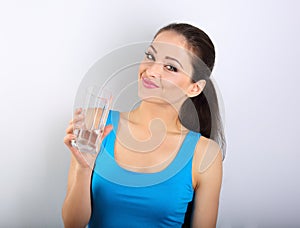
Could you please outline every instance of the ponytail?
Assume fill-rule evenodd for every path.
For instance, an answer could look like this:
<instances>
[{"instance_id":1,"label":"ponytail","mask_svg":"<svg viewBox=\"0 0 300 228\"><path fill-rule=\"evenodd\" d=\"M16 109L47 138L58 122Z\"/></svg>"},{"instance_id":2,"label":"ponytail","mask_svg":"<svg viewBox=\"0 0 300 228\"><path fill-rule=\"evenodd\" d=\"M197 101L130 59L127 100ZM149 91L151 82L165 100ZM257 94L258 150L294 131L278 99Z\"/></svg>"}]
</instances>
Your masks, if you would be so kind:
<instances>
[{"instance_id":1,"label":"ponytail","mask_svg":"<svg viewBox=\"0 0 300 228\"><path fill-rule=\"evenodd\" d=\"M182 125L188 129L196 132L200 132L203 136L211 139L217 142L222 150L223 158L224 160L225 154L226 146L223 128L219 107L219 104L216 91L214 86L210 78L206 79L206 84L203 90L199 95L195 97L189 98L185 101L181 107L179 114L179 118Z\"/></svg>"}]
</instances>

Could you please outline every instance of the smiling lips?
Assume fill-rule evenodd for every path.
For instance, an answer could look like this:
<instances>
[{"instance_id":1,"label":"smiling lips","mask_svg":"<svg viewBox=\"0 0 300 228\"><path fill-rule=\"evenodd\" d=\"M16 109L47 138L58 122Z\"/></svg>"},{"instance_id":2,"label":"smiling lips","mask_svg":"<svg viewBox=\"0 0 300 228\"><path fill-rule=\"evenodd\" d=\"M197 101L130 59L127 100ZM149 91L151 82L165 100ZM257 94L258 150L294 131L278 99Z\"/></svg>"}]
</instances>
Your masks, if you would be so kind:
<instances>
[{"instance_id":1,"label":"smiling lips","mask_svg":"<svg viewBox=\"0 0 300 228\"><path fill-rule=\"evenodd\" d=\"M153 82L149 79L145 77L142 77L142 82L144 87L151 89L157 88L160 86L158 86Z\"/></svg>"}]
</instances>

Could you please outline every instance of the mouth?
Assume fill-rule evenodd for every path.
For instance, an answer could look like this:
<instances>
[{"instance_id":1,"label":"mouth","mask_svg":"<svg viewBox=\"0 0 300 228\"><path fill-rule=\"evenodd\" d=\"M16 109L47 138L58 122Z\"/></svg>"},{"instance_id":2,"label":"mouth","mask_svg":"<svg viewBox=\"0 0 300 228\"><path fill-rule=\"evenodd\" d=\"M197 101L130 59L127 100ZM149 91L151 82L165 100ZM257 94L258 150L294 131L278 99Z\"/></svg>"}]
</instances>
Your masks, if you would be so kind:
<instances>
[{"instance_id":1,"label":"mouth","mask_svg":"<svg viewBox=\"0 0 300 228\"><path fill-rule=\"evenodd\" d=\"M149 79L145 77L140 78L142 79L142 83L144 87L152 89L155 88L159 88L159 86L157 85Z\"/></svg>"}]
</instances>

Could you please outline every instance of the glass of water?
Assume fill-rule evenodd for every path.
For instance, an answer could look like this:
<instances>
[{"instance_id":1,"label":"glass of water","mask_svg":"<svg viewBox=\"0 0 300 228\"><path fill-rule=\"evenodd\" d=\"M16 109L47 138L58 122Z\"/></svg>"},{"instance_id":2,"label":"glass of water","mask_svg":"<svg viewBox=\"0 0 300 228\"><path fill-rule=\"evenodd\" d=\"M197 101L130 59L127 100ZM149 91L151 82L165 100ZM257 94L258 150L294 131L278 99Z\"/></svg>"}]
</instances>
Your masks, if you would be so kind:
<instances>
[{"instance_id":1,"label":"glass of water","mask_svg":"<svg viewBox=\"0 0 300 228\"><path fill-rule=\"evenodd\" d=\"M73 131L76 136L76 140L72 141L72 146L77 148L80 152L87 153L97 154L100 148L101 140L104 129L108 115L112 102L112 94L110 90L103 88L97 91L96 87L89 87L85 95L84 102L81 108L81 112L79 115L81 116L81 120L74 123L74 127ZM73 119L77 119L79 117L75 115Z\"/></svg>"}]
</instances>

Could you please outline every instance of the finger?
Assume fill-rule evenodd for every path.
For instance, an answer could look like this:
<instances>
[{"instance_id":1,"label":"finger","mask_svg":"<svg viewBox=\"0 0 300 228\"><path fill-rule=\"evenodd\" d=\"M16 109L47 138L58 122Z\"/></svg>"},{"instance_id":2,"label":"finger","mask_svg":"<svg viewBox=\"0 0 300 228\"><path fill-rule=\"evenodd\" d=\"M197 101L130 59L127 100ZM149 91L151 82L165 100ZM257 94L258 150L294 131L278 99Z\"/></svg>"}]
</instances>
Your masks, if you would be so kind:
<instances>
[{"instance_id":1,"label":"finger","mask_svg":"<svg viewBox=\"0 0 300 228\"><path fill-rule=\"evenodd\" d=\"M74 114L80 114L82 112L82 108L77 108L76 110L75 108Z\"/></svg>"},{"instance_id":2,"label":"finger","mask_svg":"<svg viewBox=\"0 0 300 228\"><path fill-rule=\"evenodd\" d=\"M81 128L83 124L84 124L82 120L85 118L83 117L85 116L81 115L77 117L76 117L73 119L69 121L69 125L66 129L66 133L68 134L73 132L74 128Z\"/></svg>"},{"instance_id":3,"label":"finger","mask_svg":"<svg viewBox=\"0 0 300 228\"><path fill-rule=\"evenodd\" d=\"M72 134L67 134L64 138L64 142L68 147L72 147L71 142L72 140L76 139L76 136Z\"/></svg>"},{"instance_id":4,"label":"finger","mask_svg":"<svg viewBox=\"0 0 300 228\"><path fill-rule=\"evenodd\" d=\"M108 135L111 131L113 128L113 126L111 125L107 125L104 129L102 137L102 139Z\"/></svg>"},{"instance_id":5,"label":"finger","mask_svg":"<svg viewBox=\"0 0 300 228\"><path fill-rule=\"evenodd\" d=\"M77 116L74 116L73 121L72 119L72 124L82 123L85 118L86 117L82 114L81 114Z\"/></svg>"},{"instance_id":6,"label":"finger","mask_svg":"<svg viewBox=\"0 0 300 228\"><path fill-rule=\"evenodd\" d=\"M78 116L83 115L83 111L80 107L80 109L76 109L74 113L73 112L73 117L77 117Z\"/></svg>"},{"instance_id":7,"label":"finger","mask_svg":"<svg viewBox=\"0 0 300 228\"><path fill-rule=\"evenodd\" d=\"M79 109L76 109L73 115L74 116L79 116L82 111L82 108L77 108ZM71 119L69 122L69 124L73 124L74 123L74 119Z\"/></svg>"},{"instance_id":8,"label":"finger","mask_svg":"<svg viewBox=\"0 0 300 228\"><path fill-rule=\"evenodd\" d=\"M74 129L73 125L69 125L66 129L66 134L70 134L73 133L73 127Z\"/></svg>"}]
</instances>

